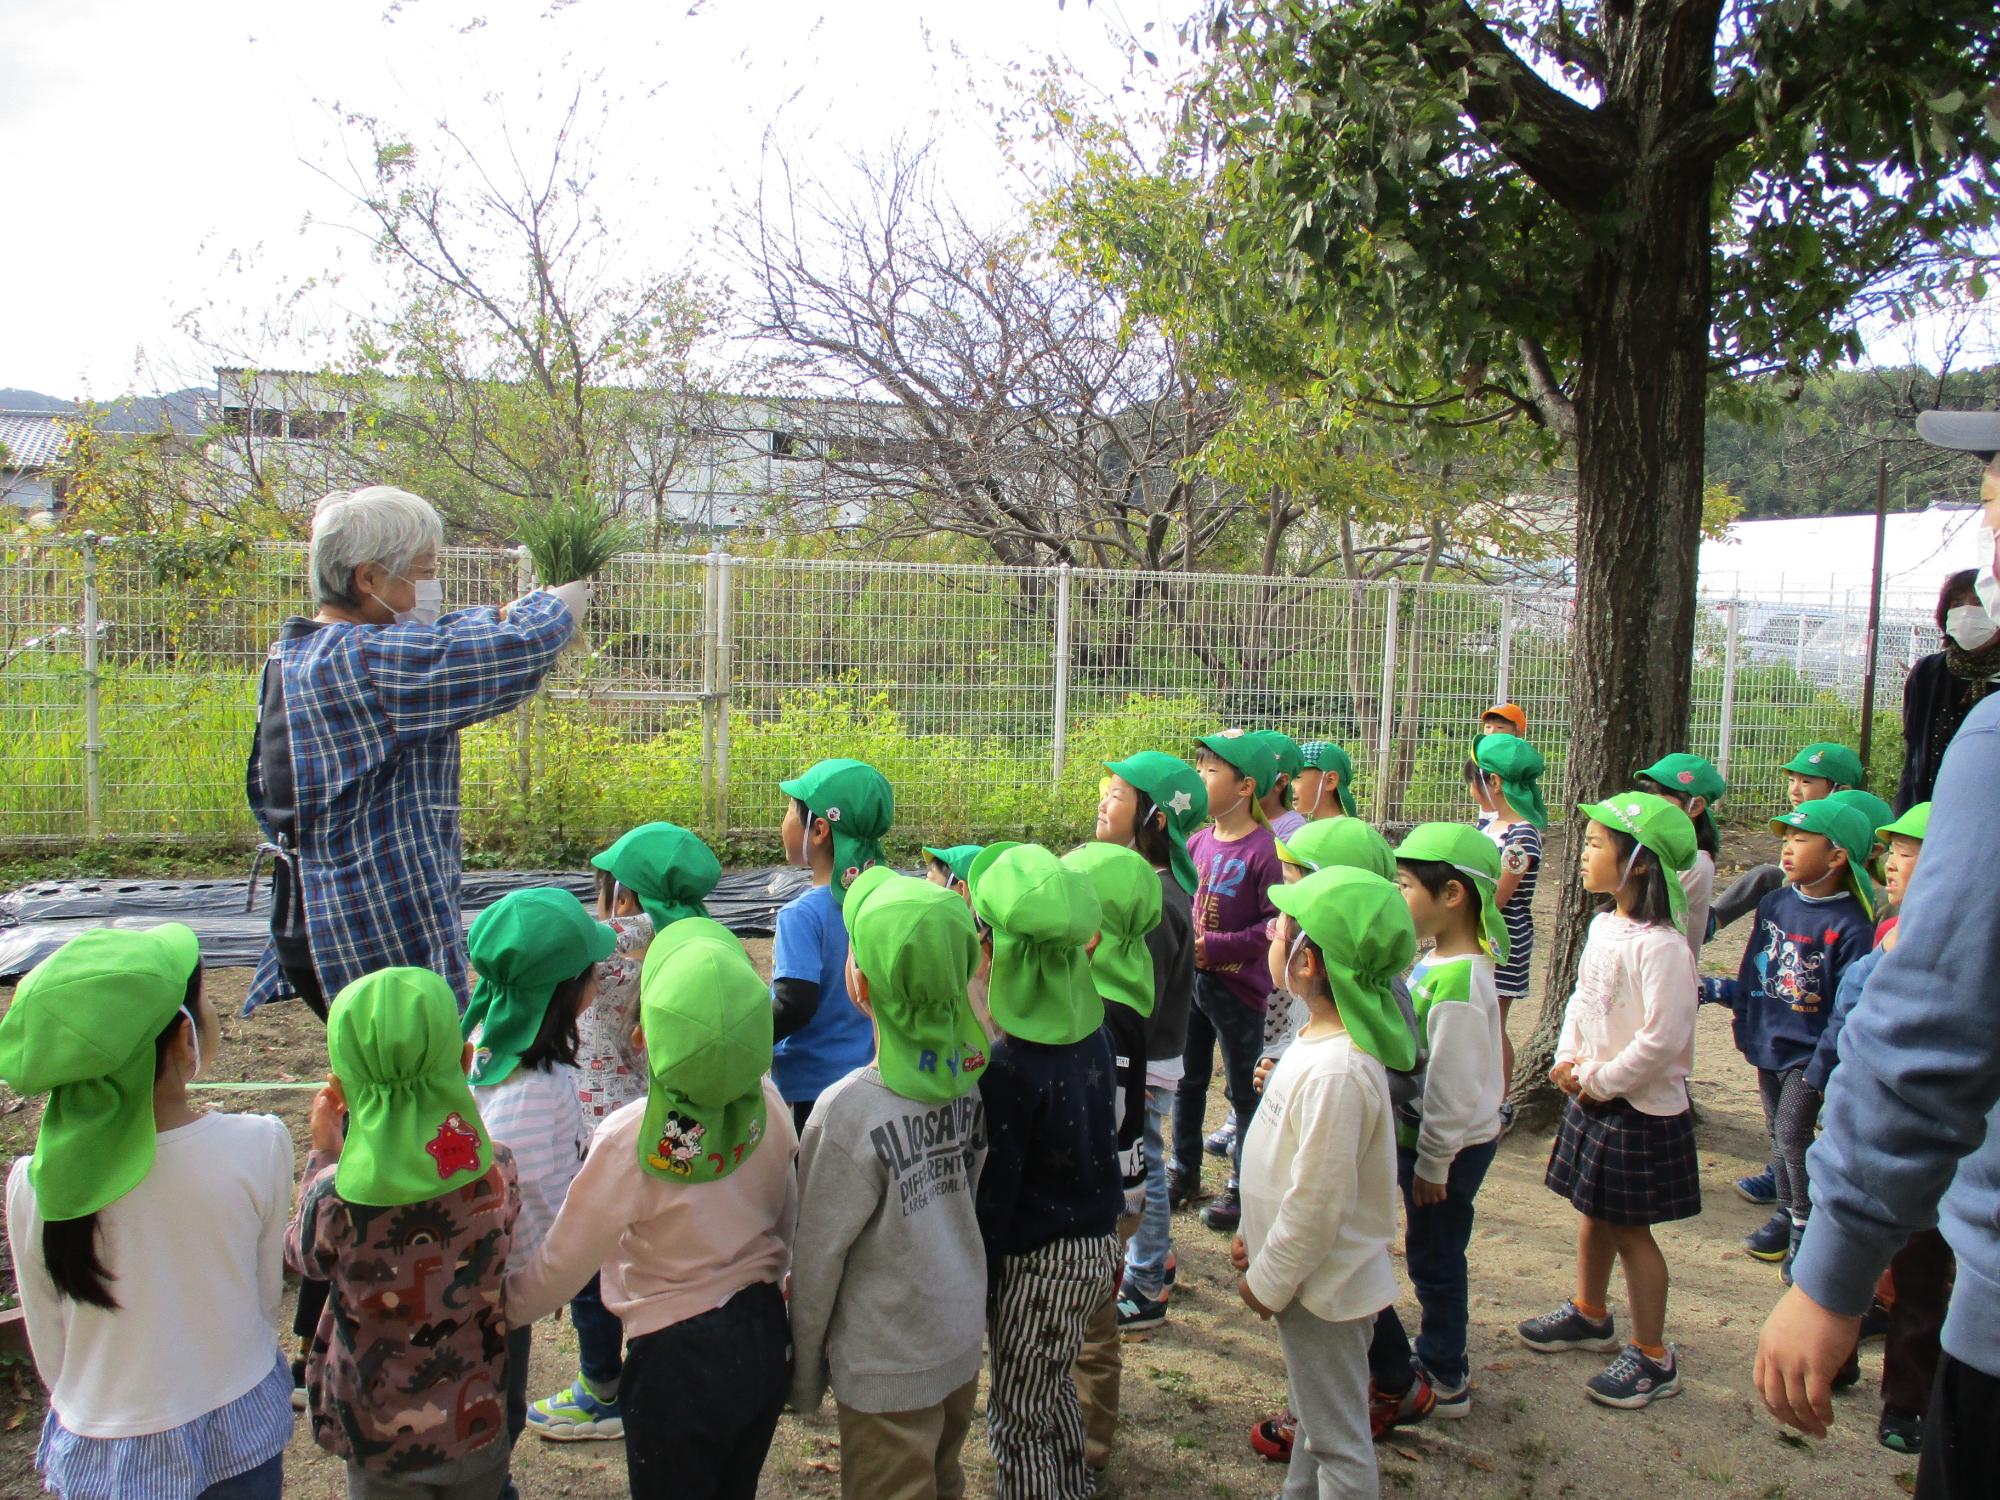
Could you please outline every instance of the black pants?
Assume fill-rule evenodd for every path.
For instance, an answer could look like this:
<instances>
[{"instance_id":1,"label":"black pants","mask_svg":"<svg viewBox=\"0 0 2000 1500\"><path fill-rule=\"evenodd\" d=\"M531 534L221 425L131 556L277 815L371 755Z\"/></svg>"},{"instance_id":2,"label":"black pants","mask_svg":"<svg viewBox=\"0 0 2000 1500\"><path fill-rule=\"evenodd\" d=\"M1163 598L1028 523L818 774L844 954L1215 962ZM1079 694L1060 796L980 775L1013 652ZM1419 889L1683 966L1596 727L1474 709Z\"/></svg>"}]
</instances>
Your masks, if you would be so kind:
<instances>
[{"instance_id":1,"label":"black pants","mask_svg":"<svg viewBox=\"0 0 2000 1500\"><path fill-rule=\"evenodd\" d=\"M1947 1353L1941 1357L1925 1423L1915 1494L1917 1500L1991 1500L2000 1470L2000 1379L1959 1361Z\"/></svg>"},{"instance_id":2,"label":"black pants","mask_svg":"<svg viewBox=\"0 0 2000 1500\"><path fill-rule=\"evenodd\" d=\"M790 1386L792 1357L785 1303L776 1285L761 1282L742 1291L720 1308L629 1341L620 1392L630 1492L634 1500L752 1500Z\"/></svg>"},{"instance_id":3,"label":"black pants","mask_svg":"<svg viewBox=\"0 0 2000 1500\"><path fill-rule=\"evenodd\" d=\"M1184 1073L1177 1086L1173 1118L1173 1167L1190 1183L1200 1180L1205 1114L1217 1047L1221 1050L1225 1073L1225 1090L1237 1128L1237 1143L1231 1156L1230 1181L1235 1182L1242 1141L1261 1097L1254 1087L1254 1074L1263 1043L1264 1016L1241 1001L1221 980L1207 972L1197 972L1183 1053Z\"/></svg>"},{"instance_id":4,"label":"black pants","mask_svg":"<svg viewBox=\"0 0 2000 1500\"><path fill-rule=\"evenodd\" d=\"M1954 1267L1954 1255L1940 1232L1932 1228L1912 1236L1891 1263L1894 1297L1890 1310L1884 1353L1882 1393L1884 1407L1907 1413L1921 1413L1929 1402L1941 1353L1940 1337L1948 1306Z\"/></svg>"}]
</instances>

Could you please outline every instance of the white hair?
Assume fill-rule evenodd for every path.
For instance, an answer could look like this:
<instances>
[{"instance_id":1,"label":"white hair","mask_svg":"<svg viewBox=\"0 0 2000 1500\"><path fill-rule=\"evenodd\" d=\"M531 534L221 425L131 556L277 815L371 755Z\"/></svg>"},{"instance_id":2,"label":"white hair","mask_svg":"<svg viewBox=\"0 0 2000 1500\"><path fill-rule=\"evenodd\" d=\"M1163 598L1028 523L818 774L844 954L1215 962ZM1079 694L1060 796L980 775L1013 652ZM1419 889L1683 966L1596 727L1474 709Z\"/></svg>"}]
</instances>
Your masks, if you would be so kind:
<instances>
[{"instance_id":1,"label":"white hair","mask_svg":"<svg viewBox=\"0 0 2000 1500\"><path fill-rule=\"evenodd\" d=\"M315 506L310 548L310 571L317 604L356 606L353 578L355 568L372 563L403 576L423 550L443 545L443 523L429 501L399 488L381 485L328 493Z\"/></svg>"}]
</instances>

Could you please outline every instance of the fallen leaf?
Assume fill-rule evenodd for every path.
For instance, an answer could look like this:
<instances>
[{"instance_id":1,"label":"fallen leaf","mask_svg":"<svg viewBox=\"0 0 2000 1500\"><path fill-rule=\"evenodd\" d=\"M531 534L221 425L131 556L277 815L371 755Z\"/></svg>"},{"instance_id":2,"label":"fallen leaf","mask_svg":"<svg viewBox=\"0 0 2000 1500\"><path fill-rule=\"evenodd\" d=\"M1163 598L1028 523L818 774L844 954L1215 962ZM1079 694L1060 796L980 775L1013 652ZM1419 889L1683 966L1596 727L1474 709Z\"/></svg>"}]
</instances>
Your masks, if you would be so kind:
<instances>
[{"instance_id":1,"label":"fallen leaf","mask_svg":"<svg viewBox=\"0 0 2000 1500\"><path fill-rule=\"evenodd\" d=\"M1496 1361L1484 1365L1483 1369L1489 1373L1504 1373L1510 1371L1513 1367L1509 1361Z\"/></svg>"},{"instance_id":2,"label":"fallen leaf","mask_svg":"<svg viewBox=\"0 0 2000 1500\"><path fill-rule=\"evenodd\" d=\"M1493 1461L1482 1454L1468 1451L1463 1456L1466 1463L1479 1472L1490 1473L1494 1471Z\"/></svg>"},{"instance_id":3,"label":"fallen leaf","mask_svg":"<svg viewBox=\"0 0 2000 1500\"><path fill-rule=\"evenodd\" d=\"M812 1471L836 1475L840 1473L839 1463L823 1459L812 1459L807 1461L806 1467Z\"/></svg>"},{"instance_id":4,"label":"fallen leaf","mask_svg":"<svg viewBox=\"0 0 2000 1500\"><path fill-rule=\"evenodd\" d=\"M1391 1451L1406 1461L1414 1464L1422 1461L1423 1455L1417 1451L1395 1444L1389 1445Z\"/></svg>"}]
</instances>

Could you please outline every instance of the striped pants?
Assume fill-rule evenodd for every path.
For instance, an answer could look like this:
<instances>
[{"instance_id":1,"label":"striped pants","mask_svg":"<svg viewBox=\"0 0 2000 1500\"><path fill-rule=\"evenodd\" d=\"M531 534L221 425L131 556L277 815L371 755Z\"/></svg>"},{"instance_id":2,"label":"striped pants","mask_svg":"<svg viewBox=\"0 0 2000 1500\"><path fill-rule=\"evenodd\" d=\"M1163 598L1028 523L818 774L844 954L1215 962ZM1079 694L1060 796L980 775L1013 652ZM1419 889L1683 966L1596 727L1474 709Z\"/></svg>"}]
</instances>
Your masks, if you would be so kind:
<instances>
[{"instance_id":1,"label":"striped pants","mask_svg":"<svg viewBox=\"0 0 2000 1500\"><path fill-rule=\"evenodd\" d=\"M1119 1247L1115 1234L1060 1240L1032 1252L1003 1259L989 1319L990 1372L987 1437L996 1468L996 1500L1088 1500L1092 1487L1085 1456L1085 1424L1072 1370L1092 1314L1102 1306L1118 1269Z\"/></svg>"}]
</instances>

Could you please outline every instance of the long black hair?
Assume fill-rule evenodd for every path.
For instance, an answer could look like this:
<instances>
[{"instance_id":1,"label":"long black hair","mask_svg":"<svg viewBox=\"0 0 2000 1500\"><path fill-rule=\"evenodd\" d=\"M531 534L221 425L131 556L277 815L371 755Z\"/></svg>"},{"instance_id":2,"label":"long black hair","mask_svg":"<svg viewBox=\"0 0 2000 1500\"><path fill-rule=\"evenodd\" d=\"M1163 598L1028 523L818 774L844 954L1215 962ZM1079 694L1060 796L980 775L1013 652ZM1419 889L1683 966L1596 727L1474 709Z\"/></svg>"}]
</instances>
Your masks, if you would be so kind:
<instances>
[{"instance_id":1,"label":"long black hair","mask_svg":"<svg viewBox=\"0 0 2000 1500\"><path fill-rule=\"evenodd\" d=\"M524 1071L553 1071L556 1065L575 1066L579 1047L578 1002L595 969L594 964L577 975L558 984L551 995L535 1038L520 1056L519 1065Z\"/></svg>"},{"instance_id":2,"label":"long black hair","mask_svg":"<svg viewBox=\"0 0 2000 1500\"><path fill-rule=\"evenodd\" d=\"M1172 839L1166 828L1166 813L1145 792L1140 792L1134 827L1134 850L1157 869L1166 868L1171 864Z\"/></svg>"},{"instance_id":3,"label":"long black hair","mask_svg":"<svg viewBox=\"0 0 2000 1500\"><path fill-rule=\"evenodd\" d=\"M59 1296L115 1312L120 1307L107 1284L117 1278L104 1266L99 1252L97 1211L77 1218L62 1220L44 1220L42 1236L42 1253L47 1272ZM177 1011L156 1038L155 1079L164 1072L168 1051L191 1016L199 1018L202 993L202 970L198 964L188 979L184 1000L186 1016Z\"/></svg>"},{"instance_id":4,"label":"long black hair","mask_svg":"<svg viewBox=\"0 0 2000 1500\"><path fill-rule=\"evenodd\" d=\"M1629 879L1639 883L1639 897L1628 914L1633 920L1654 925L1673 926L1672 908L1666 881L1674 878L1654 852L1641 846L1632 835L1608 825L1604 825L1618 852L1621 869L1630 868ZM1618 905L1615 893L1609 897L1615 910Z\"/></svg>"}]
</instances>

